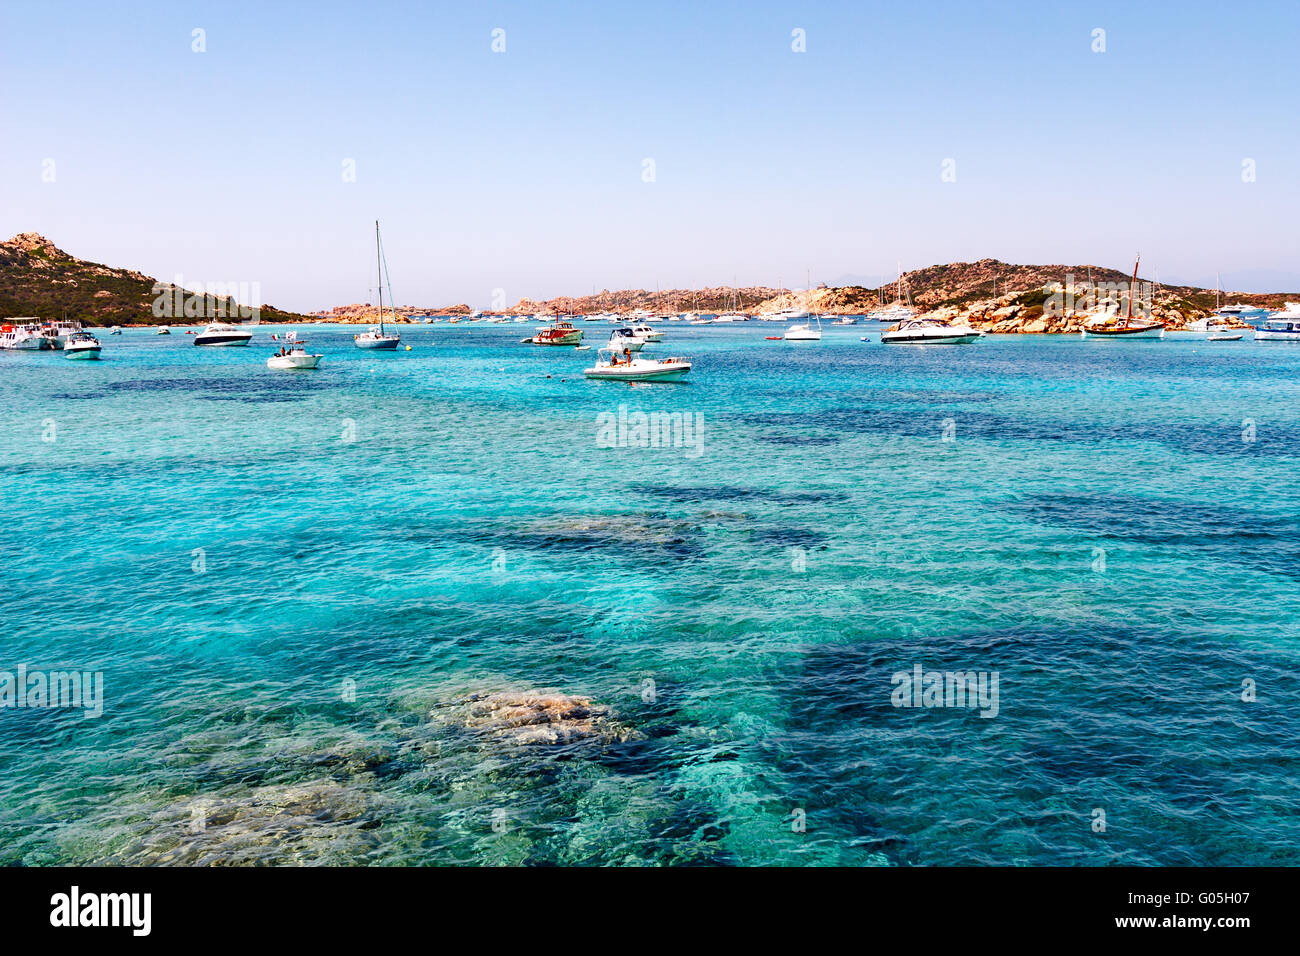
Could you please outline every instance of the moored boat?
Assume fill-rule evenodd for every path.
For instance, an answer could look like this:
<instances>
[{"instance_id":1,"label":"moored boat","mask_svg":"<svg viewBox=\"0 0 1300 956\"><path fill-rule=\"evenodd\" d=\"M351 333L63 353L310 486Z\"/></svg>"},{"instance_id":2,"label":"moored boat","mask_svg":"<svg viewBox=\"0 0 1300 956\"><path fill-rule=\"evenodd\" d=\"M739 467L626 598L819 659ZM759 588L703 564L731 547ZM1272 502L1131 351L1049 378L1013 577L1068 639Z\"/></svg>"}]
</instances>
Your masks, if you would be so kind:
<instances>
[{"instance_id":1,"label":"moored boat","mask_svg":"<svg viewBox=\"0 0 1300 956\"><path fill-rule=\"evenodd\" d=\"M1140 255L1136 260L1128 298L1126 313L1113 324L1086 326L1081 331L1080 336L1085 339L1093 335L1104 339L1127 338L1149 338L1164 339L1165 327L1163 323L1134 321L1133 310L1133 301L1136 294L1137 274L1140 261Z\"/></svg>"},{"instance_id":2,"label":"moored boat","mask_svg":"<svg viewBox=\"0 0 1300 956\"><path fill-rule=\"evenodd\" d=\"M1266 321L1256 328L1254 335L1254 341L1277 341L1300 342L1300 304L1288 302L1286 310L1273 313Z\"/></svg>"},{"instance_id":3,"label":"moored boat","mask_svg":"<svg viewBox=\"0 0 1300 956\"><path fill-rule=\"evenodd\" d=\"M197 346L248 346L254 332L247 328L228 323L211 323L195 337L193 344Z\"/></svg>"},{"instance_id":4,"label":"moored boat","mask_svg":"<svg viewBox=\"0 0 1300 956\"><path fill-rule=\"evenodd\" d=\"M400 343L400 334L386 330L384 322L384 311L383 298L385 282L387 278L386 263L382 254L379 223L376 219L375 225L379 324L372 326L366 331L353 337L356 347L369 350L395 351ZM392 302L391 284L388 291ZM396 319L396 312L394 307L394 319Z\"/></svg>"},{"instance_id":5,"label":"moored boat","mask_svg":"<svg viewBox=\"0 0 1300 956\"><path fill-rule=\"evenodd\" d=\"M304 342L296 341L291 341L289 345L267 359L267 366L272 369L283 370L313 369L317 368L322 355L307 353Z\"/></svg>"},{"instance_id":6,"label":"moored boat","mask_svg":"<svg viewBox=\"0 0 1300 956\"><path fill-rule=\"evenodd\" d=\"M68 334L64 341L62 348L64 357L69 359L96 360L100 358L101 344L93 334L83 331L77 331Z\"/></svg>"},{"instance_id":7,"label":"moored boat","mask_svg":"<svg viewBox=\"0 0 1300 956\"><path fill-rule=\"evenodd\" d=\"M11 350L40 350L46 347L46 342L44 337L36 326L31 324L20 325L7 323L0 327L0 349Z\"/></svg>"},{"instance_id":8,"label":"moored boat","mask_svg":"<svg viewBox=\"0 0 1300 956\"><path fill-rule=\"evenodd\" d=\"M919 317L907 319L896 326L881 333L881 343L886 344L932 344L939 345L972 343L984 336L984 331L972 327L951 325L934 318Z\"/></svg>"},{"instance_id":9,"label":"moored boat","mask_svg":"<svg viewBox=\"0 0 1300 956\"><path fill-rule=\"evenodd\" d=\"M631 326L616 329L612 332L608 342L608 347L618 353L627 351L638 352L645 346L646 340L638 335Z\"/></svg>"},{"instance_id":10,"label":"moored boat","mask_svg":"<svg viewBox=\"0 0 1300 956\"><path fill-rule=\"evenodd\" d=\"M580 344L584 331L574 327L571 321L556 315L550 326L539 327L531 338L522 340L527 343L550 346L566 346Z\"/></svg>"},{"instance_id":11,"label":"moored boat","mask_svg":"<svg viewBox=\"0 0 1300 956\"><path fill-rule=\"evenodd\" d=\"M600 349L598 353L597 363L584 371L584 376L591 379L637 382L681 382L691 370L692 366L689 360L679 357L672 357L660 359L625 353L623 359L611 349Z\"/></svg>"}]
</instances>

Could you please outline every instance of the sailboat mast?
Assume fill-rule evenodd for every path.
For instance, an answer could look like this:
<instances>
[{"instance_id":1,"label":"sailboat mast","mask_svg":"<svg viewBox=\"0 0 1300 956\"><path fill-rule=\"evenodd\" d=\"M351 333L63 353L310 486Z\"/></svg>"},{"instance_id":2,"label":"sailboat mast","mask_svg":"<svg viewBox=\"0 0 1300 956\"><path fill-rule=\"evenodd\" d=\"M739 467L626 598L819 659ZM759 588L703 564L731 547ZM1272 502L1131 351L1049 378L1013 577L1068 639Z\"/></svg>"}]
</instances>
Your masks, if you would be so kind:
<instances>
[{"instance_id":1,"label":"sailboat mast","mask_svg":"<svg viewBox=\"0 0 1300 956\"><path fill-rule=\"evenodd\" d=\"M1135 291L1139 264L1140 262L1140 253L1135 261L1135 266L1130 288L1130 292L1126 317L1125 327L1131 324L1133 300L1133 296Z\"/></svg>"},{"instance_id":2,"label":"sailboat mast","mask_svg":"<svg viewBox=\"0 0 1300 956\"><path fill-rule=\"evenodd\" d=\"M376 233L377 284L378 286L378 303L381 337L383 334L383 275L380 250L379 225L378 220L375 221Z\"/></svg>"}]
</instances>

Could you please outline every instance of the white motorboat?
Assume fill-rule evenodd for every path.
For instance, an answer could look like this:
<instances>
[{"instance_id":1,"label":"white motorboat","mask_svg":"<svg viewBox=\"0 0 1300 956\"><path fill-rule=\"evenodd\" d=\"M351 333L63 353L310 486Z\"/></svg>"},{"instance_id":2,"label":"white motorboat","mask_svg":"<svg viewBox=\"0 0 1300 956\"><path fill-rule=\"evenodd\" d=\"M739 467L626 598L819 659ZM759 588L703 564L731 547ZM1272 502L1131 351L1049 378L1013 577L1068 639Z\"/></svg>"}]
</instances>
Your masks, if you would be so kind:
<instances>
[{"instance_id":1,"label":"white motorboat","mask_svg":"<svg viewBox=\"0 0 1300 956\"><path fill-rule=\"evenodd\" d=\"M110 328L109 333L111 335L121 335L121 330L120 326L115 325Z\"/></svg>"},{"instance_id":2,"label":"white motorboat","mask_svg":"<svg viewBox=\"0 0 1300 956\"><path fill-rule=\"evenodd\" d=\"M591 379L637 382L681 382L692 369L690 361L679 356L661 359L640 356L620 358L619 354L611 349L600 349L595 366L584 370L584 376Z\"/></svg>"},{"instance_id":3,"label":"white motorboat","mask_svg":"<svg viewBox=\"0 0 1300 956\"><path fill-rule=\"evenodd\" d=\"M731 311L716 315L712 322L721 323L727 323L744 322L748 321L749 317L742 313Z\"/></svg>"},{"instance_id":4,"label":"white motorboat","mask_svg":"<svg viewBox=\"0 0 1300 956\"><path fill-rule=\"evenodd\" d=\"M934 318L914 317L900 323L896 328L892 328L881 333L881 344L932 344L939 345L972 343L981 338L986 332L966 325L962 326L951 325Z\"/></svg>"},{"instance_id":5,"label":"white motorboat","mask_svg":"<svg viewBox=\"0 0 1300 956\"><path fill-rule=\"evenodd\" d=\"M46 347L45 339L38 328L31 324L17 325L7 323L0 327L0 349L11 350L40 350Z\"/></svg>"},{"instance_id":6,"label":"white motorboat","mask_svg":"<svg viewBox=\"0 0 1300 956\"><path fill-rule=\"evenodd\" d=\"M1277 341L1300 342L1300 305L1288 302L1286 310L1273 313L1264 323L1255 329L1254 341Z\"/></svg>"},{"instance_id":7,"label":"white motorboat","mask_svg":"<svg viewBox=\"0 0 1300 956\"><path fill-rule=\"evenodd\" d=\"M1255 313L1267 311L1258 307L1242 303L1238 303L1226 306L1218 310L1219 314L1228 315L1256 314Z\"/></svg>"},{"instance_id":8,"label":"white motorboat","mask_svg":"<svg viewBox=\"0 0 1300 956\"><path fill-rule=\"evenodd\" d=\"M647 324L641 324L633 327L633 332L645 342L658 342L663 340L664 333L655 329Z\"/></svg>"},{"instance_id":9,"label":"white motorboat","mask_svg":"<svg viewBox=\"0 0 1300 956\"><path fill-rule=\"evenodd\" d=\"M832 324L836 326L852 326L857 324L857 318L853 316L842 316L834 322Z\"/></svg>"},{"instance_id":10,"label":"white motorboat","mask_svg":"<svg viewBox=\"0 0 1300 956\"><path fill-rule=\"evenodd\" d=\"M619 353L628 352L639 352L646 345L646 340L637 334L633 328L629 327L617 328L612 332L608 343L608 347Z\"/></svg>"},{"instance_id":11,"label":"white motorboat","mask_svg":"<svg viewBox=\"0 0 1300 956\"><path fill-rule=\"evenodd\" d=\"M817 325L814 329L811 322L806 322L789 326L786 331L784 337L785 341L820 341L822 334L820 316L816 316Z\"/></svg>"},{"instance_id":12,"label":"white motorboat","mask_svg":"<svg viewBox=\"0 0 1300 956\"><path fill-rule=\"evenodd\" d=\"M62 348L64 357L69 359L96 360L100 358L101 344L93 334L83 331L77 331L69 334L65 339Z\"/></svg>"},{"instance_id":13,"label":"white motorboat","mask_svg":"<svg viewBox=\"0 0 1300 956\"><path fill-rule=\"evenodd\" d=\"M1222 341L1238 341L1242 339L1244 334L1243 332L1224 329L1222 330L1209 332L1206 336L1206 340L1211 342Z\"/></svg>"},{"instance_id":14,"label":"white motorboat","mask_svg":"<svg viewBox=\"0 0 1300 956\"><path fill-rule=\"evenodd\" d=\"M170 335L171 331L168 326L164 325L159 327L156 333L158 335Z\"/></svg>"},{"instance_id":15,"label":"white motorboat","mask_svg":"<svg viewBox=\"0 0 1300 956\"><path fill-rule=\"evenodd\" d=\"M65 319L46 322L41 329L41 334L53 343L51 347L57 349L62 349L68 339L74 334L83 331L81 321Z\"/></svg>"},{"instance_id":16,"label":"white motorboat","mask_svg":"<svg viewBox=\"0 0 1300 956\"><path fill-rule=\"evenodd\" d=\"M304 342L294 340L277 354L267 358L267 366L272 369L283 370L316 369L323 355L307 353Z\"/></svg>"},{"instance_id":17,"label":"white motorboat","mask_svg":"<svg viewBox=\"0 0 1300 956\"><path fill-rule=\"evenodd\" d=\"M383 259L379 227L379 223L376 219L375 225L379 324L370 327L367 331L354 336L354 343L359 348L370 350L382 350L391 351L396 350L400 342L400 336L395 332L388 332L385 328L383 298L385 281L387 277L386 263ZM478 317L482 313L471 313L470 319ZM392 297L391 284L389 283L390 302L394 301ZM393 315L396 320L395 306Z\"/></svg>"},{"instance_id":18,"label":"white motorboat","mask_svg":"<svg viewBox=\"0 0 1300 956\"><path fill-rule=\"evenodd\" d=\"M254 334L249 328L227 323L213 323L206 326L204 330L195 336L193 344L197 346L247 346Z\"/></svg>"}]
</instances>

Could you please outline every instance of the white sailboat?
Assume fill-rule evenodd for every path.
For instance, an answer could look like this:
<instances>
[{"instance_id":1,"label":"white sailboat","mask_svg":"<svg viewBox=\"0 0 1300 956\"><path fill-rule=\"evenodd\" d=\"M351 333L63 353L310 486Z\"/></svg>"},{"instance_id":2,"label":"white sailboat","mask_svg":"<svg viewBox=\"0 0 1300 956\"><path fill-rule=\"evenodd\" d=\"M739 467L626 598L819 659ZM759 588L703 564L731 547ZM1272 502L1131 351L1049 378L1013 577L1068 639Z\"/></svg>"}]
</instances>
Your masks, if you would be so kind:
<instances>
[{"instance_id":1,"label":"white sailboat","mask_svg":"<svg viewBox=\"0 0 1300 956\"><path fill-rule=\"evenodd\" d=\"M374 350L396 350L401 338L396 332L388 333L384 326L383 287L387 272L382 255L379 228L379 223L376 219L375 225L376 237L376 254L378 273L377 283L378 291L379 323L353 338L356 346L363 349ZM390 300L392 299L390 282L389 286ZM394 321L396 315L394 306Z\"/></svg>"}]
</instances>

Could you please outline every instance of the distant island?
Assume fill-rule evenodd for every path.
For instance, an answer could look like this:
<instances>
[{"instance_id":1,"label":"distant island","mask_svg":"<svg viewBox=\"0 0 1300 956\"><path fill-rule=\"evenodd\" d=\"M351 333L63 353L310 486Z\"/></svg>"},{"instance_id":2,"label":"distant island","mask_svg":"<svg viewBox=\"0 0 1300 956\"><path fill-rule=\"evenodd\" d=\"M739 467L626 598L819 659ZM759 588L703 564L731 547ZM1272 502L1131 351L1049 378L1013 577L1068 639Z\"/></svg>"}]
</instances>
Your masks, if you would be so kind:
<instances>
[{"instance_id":1,"label":"distant island","mask_svg":"<svg viewBox=\"0 0 1300 956\"><path fill-rule=\"evenodd\" d=\"M826 315L861 315L901 298L919 313L947 320L961 320L990 332L1057 333L1078 331L1086 320L1083 310L1051 306L1088 284L1126 290L1132 275L1116 269L1092 265L1020 265L984 259L931 266L903 273L900 280L873 289L859 286L821 287L800 291L761 287L600 291L591 295L535 300L524 297L511 307L492 311L500 315L574 315L684 312L717 313L734 308L758 316L795 308ZM239 321L238 303L231 297L195 295L140 273L76 259L39 234L28 232L0 244L0 317L72 318L89 325L154 325L193 322L219 317ZM1172 330L1214 313L1216 290L1160 284L1150 295L1151 313ZM301 323L325 320L366 324L378 318L374 304L356 303L305 315L260 304L258 314L263 323ZM1281 309L1285 301L1300 299L1297 293L1257 294L1229 291L1219 294L1220 304L1241 303L1269 310ZM448 306L396 306L398 322L411 322L428 315L469 315L472 307L460 303ZM174 292L177 301L186 293L198 314L156 315L160 294L169 302Z\"/></svg>"}]
</instances>

